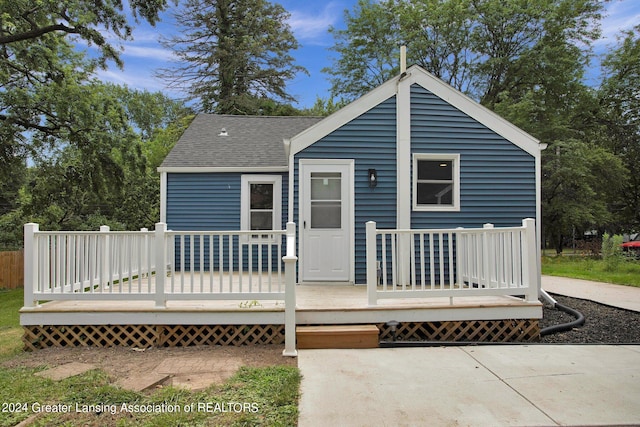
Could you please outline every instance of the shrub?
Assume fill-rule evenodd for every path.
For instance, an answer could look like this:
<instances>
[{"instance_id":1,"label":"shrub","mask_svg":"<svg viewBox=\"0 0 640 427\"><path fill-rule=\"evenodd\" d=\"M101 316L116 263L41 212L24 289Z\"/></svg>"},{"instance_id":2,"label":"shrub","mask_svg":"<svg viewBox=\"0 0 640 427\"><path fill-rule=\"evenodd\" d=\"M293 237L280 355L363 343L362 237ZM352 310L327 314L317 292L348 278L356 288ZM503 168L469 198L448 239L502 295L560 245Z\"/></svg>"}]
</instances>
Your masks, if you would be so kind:
<instances>
[{"instance_id":1,"label":"shrub","mask_svg":"<svg viewBox=\"0 0 640 427\"><path fill-rule=\"evenodd\" d=\"M606 232L603 236L601 252L603 260L605 264L605 271L613 271L617 270L625 259L621 246L623 242L622 236L618 235L611 236Z\"/></svg>"}]
</instances>

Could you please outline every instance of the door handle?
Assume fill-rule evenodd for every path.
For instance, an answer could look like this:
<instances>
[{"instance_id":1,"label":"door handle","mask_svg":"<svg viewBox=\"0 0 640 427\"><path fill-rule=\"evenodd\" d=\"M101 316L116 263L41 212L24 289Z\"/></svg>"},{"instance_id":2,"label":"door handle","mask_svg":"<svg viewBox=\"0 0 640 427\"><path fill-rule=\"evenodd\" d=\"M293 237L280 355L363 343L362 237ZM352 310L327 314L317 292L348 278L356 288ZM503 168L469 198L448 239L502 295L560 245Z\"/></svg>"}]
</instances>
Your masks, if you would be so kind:
<instances>
[{"instance_id":1,"label":"door handle","mask_svg":"<svg viewBox=\"0 0 640 427\"><path fill-rule=\"evenodd\" d=\"M307 220L303 221L303 228L306 229L306 221Z\"/></svg>"}]
</instances>

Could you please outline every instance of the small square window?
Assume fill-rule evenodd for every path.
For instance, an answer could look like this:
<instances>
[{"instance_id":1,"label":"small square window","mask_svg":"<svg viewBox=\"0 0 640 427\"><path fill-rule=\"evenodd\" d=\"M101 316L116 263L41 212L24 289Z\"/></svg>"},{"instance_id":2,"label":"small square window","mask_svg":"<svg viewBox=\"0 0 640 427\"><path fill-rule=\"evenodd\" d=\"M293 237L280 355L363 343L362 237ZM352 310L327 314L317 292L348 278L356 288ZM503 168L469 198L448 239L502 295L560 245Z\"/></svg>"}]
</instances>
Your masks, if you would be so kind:
<instances>
[{"instance_id":1,"label":"small square window","mask_svg":"<svg viewBox=\"0 0 640 427\"><path fill-rule=\"evenodd\" d=\"M459 210L459 154L440 154L436 155L426 154L414 154L413 161L413 210L442 210L455 211Z\"/></svg>"}]
</instances>

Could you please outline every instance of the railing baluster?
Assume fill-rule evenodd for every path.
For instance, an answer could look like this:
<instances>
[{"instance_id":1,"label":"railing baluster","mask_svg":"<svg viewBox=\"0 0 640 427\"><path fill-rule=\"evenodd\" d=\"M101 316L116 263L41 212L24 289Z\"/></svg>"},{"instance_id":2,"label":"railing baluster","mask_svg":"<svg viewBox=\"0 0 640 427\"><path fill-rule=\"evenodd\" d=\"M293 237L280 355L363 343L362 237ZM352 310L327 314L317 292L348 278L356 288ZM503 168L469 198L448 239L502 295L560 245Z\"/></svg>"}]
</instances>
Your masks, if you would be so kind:
<instances>
[{"instance_id":1,"label":"railing baluster","mask_svg":"<svg viewBox=\"0 0 640 427\"><path fill-rule=\"evenodd\" d=\"M424 240L425 234L420 232L419 236L420 240L420 260L421 282L421 290L425 290L425 267L424 246Z\"/></svg>"},{"instance_id":2,"label":"railing baluster","mask_svg":"<svg viewBox=\"0 0 640 427\"><path fill-rule=\"evenodd\" d=\"M386 234L384 233L380 233L381 241L381 250L382 254L381 269L383 291L387 291L387 285L388 287L387 278L387 263Z\"/></svg>"},{"instance_id":3,"label":"railing baluster","mask_svg":"<svg viewBox=\"0 0 640 427\"><path fill-rule=\"evenodd\" d=\"M411 289L415 292L416 277L416 273L415 250L415 237L414 233L409 233L408 235L410 239L410 255L409 253L410 258L411 280Z\"/></svg>"},{"instance_id":4,"label":"railing baluster","mask_svg":"<svg viewBox=\"0 0 640 427\"><path fill-rule=\"evenodd\" d=\"M223 235L218 234L218 260L219 268L218 266L219 282L219 292L222 293L223 291L223 266L224 254Z\"/></svg>"},{"instance_id":5,"label":"railing baluster","mask_svg":"<svg viewBox=\"0 0 640 427\"><path fill-rule=\"evenodd\" d=\"M229 274L229 285L230 289L229 292L233 292L233 276L234 268L233 255L234 249L233 236L228 234L229 250L229 270L228 268ZM242 292L242 278L240 275L239 292ZM242 265L241 261L242 257L238 261L238 266Z\"/></svg>"},{"instance_id":6,"label":"railing baluster","mask_svg":"<svg viewBox=\"0 0 640 427\"><path fill-rule=\"evenodd\" d=\"M435 289L435 264L434 241L434 233L428 233L429 238L429 242L430 274L430 288Z\"/></svg>"},{"instance_id":7,"label":"railing baluster","mask_svg":"<svg viewBox=\"0 0 640 427\"><path fill-rule=\"evenodd\" d=\"M214 234L210 234L209 237L209 293L213 293L214 268Z\"/></svg>"},{"instance_id":8,"label":"railing baluster","mask_svg":"<svg viewBox=\"0 0 640 427\"><path fill-rule=\"evenodd\" d=\"M391 254L392 276L392 284L393 289L398 283L397 269L396 240L398 235L396 231L396 233L390 234Z\"/></svg>"},{"instance_id":9,"label":"railing baluster","mask_svg":"<svg viewBox=\"0 0 640 427\"><path fill-rule=\"evenodd\" d=\"M199 274L200 288L200 293L204 293L204 275L203 277L204 271L204 235L202 234L199 236L200 240L199 244L200 252Z\"/></svg>"},{"instance_id":10,"label":"railing baluster","mask_svg":"<svg viewBox=\"0 0 640 427\"><path fill-rule=\"evenodd\" d=\"M244 264L244 251L245 245L243 245L240 238L238 238L238 288L242 290L242 283Z\"/></svg>"}]
</instances>

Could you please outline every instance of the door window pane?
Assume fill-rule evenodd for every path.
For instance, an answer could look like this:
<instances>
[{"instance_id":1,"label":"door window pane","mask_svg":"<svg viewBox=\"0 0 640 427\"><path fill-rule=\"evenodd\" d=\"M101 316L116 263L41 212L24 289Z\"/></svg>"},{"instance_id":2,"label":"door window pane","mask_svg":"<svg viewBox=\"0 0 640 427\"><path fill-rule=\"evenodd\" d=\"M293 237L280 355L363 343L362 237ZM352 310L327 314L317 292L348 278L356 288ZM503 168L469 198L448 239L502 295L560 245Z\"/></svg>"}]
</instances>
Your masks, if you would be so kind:
<instances>
[{"instance_id":1,"label":"door window pane","mask_svg":"<svg viewBox=\"0 0 640 427\"><path fill-rule=\"evenodd\" d=\"M341 202L322 202L318 201L316 202L311 202L311 228L318 229L318 228L327 229L337 229L341 228Z\"/></svg>"},{"instance_id":2,"label":"door window pane","mask_svg":"<svg viewBox=\"0 0 640 427\"><path fill-rule=\"evenodd\" d=\"M311 200L341 200L341 173L311 173Z\"/></svg>"}]
</instances>

